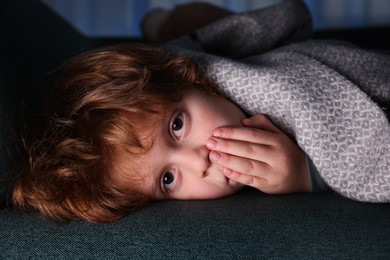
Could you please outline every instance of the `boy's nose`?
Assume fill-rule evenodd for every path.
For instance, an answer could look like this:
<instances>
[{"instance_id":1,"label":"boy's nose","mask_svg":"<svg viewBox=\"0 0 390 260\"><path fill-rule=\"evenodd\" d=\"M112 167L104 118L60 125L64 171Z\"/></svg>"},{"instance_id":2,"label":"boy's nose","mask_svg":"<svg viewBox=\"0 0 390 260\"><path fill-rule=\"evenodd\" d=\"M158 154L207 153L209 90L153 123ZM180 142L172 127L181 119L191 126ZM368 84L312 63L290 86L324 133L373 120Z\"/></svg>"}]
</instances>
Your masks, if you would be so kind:
<instances>
[{"instance_id":1,"label":"boy's nose","mask_svg":"<svg viewBox=\"0 0 390 260\"><path fill-rule=\"evenodd\" d=\"M210 160L209 159L209 152L210 152L206 146L202 146L195 148L191 148L180 151L179 152L179 160L182 165L183 170L185 169L186 172L191 173L203 178L207 176L207 171L211 164Z\"/></svg>"}]
</instances>

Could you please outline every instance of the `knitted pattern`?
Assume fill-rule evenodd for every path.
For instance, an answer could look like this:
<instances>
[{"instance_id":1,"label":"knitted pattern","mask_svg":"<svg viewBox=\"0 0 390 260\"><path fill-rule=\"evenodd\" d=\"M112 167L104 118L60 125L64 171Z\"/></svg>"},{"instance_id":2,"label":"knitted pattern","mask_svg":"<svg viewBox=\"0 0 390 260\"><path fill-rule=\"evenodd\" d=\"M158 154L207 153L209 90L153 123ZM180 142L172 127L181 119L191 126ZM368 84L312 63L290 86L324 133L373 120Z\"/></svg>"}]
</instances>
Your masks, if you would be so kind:
<instances>
[{"instance_id":1,"label":"knitted pattern","mask_svg":"<svg viewBox=\"0 0 390 260\"><path fill-rule=\"evenodd\" d=\"M267 23L282 24L283 18L292 13L297 21L306 17L307 11L300 2L286 1L281 4L255 12L230 16L198 31L196 44L184 38L170 44L181 54L190 56L198 61L208 77L215 82L221 91L250 115L265 114L277 125L296 140L298 144L314 162L324 180L332 189L346 197L360 201L379 202L390 202L390 127L389 120L380 104L390 104L390 59L387 55L360 49L346 43L312 40L291 44L270 50L277 42L275 34L280 38L282 34L279 30L287 31L290 36L293 29L283 26L271 26L274 31L264 32L261 24L266 23L262 18L267 17ZM229 58L198 51L195 49L214 50L220 38L225 42L235 42L236 50L229 47ZM245 49L242 53L237 41L244 41L241 46ZM234 37L235 30L239 30L240 37ZM221 41L221 49L227 48ZM208 47L208 42L212 42L212 48ZM213 35L218 37L213 42ZM275 17L270 21L269 16ZM253 22L247 24L248 19ZM255 44L260 41L261 46Z\"/></svg>"}]
</instances>

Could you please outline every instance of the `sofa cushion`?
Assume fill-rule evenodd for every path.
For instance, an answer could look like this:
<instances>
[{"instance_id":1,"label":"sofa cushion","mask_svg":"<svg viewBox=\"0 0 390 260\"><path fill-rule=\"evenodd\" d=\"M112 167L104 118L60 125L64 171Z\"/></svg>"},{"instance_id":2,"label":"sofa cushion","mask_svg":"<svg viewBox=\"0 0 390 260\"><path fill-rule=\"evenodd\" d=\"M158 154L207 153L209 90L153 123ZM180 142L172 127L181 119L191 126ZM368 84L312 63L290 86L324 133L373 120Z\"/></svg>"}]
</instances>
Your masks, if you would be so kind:
<instances>
[{"instance_id":1,"label":"sofa cushion","mask_svg":"<svg viewBox=\"0 0 390 260\"><path fill-rule=\"evenodd\" d=\"M280 196L265 195L256 190L246 189L233 197L209 201L167 201L159 202L125 217L116 223L104 225L76 222L65 224L57 224L46 221L36 214L27 214L15 211L0 211L1 222L0 229L0 251L5 259L184 259L330 259L384 259L390 255L390 227L387 222L390 211L390 205L361 203L343 198L333 193L299 194Z\"/></svg>"}]
</instances>

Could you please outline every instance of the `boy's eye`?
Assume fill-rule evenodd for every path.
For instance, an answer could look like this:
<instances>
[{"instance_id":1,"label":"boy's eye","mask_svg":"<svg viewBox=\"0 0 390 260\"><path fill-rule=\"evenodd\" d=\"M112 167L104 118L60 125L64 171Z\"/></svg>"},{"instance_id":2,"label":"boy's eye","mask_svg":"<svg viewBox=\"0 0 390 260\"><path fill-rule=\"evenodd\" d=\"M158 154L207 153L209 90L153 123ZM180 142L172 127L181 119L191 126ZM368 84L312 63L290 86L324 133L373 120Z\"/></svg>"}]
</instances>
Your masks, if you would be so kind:
<instances>
[{"instance_id":1,"label":"boy's eye","mask_svg":"<svg viewBox=\"0 0 390 260\"><path fill-rule=\"evenodd\" d=\"M169 191L173 189L176 183L176 180L174 171L170 170L163 173L162 180L161 180L163 188L165 191Z\"/></svg>"},{"instance_id":2,"label":"boy's eye","mask_svg":"<svg viewBox=\"0 0 390 260\"><path fill-rule=\"evenodd\" d=\"M182 137L185 127L185 121L184 117L182 113L179 113L172 122L171 125L171 130L170 130L172 134L175 139L180 140Z\"/></svg>"}]
</instances>

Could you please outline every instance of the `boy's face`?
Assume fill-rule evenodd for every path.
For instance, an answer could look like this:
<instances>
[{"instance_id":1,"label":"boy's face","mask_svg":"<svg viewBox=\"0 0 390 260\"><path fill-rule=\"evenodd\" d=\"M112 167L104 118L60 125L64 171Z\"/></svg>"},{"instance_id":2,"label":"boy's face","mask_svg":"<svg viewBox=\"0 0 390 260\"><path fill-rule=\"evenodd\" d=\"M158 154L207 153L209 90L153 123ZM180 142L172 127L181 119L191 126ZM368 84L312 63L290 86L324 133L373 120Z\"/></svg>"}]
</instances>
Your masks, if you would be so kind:
<instances>
[{"instance_id":1,"label":"boy's face","mask_svg":"<svg viewBox=\"0 0 390 260\"><path fill-rule=\"evenodd\" d=\"M206 144L215 129L222 126L242 126L241 121L246 115L233 103L227 99L206 94L200 90L191 89L185 92L181 101L169 107L166 115L153 131L151 137L153 144L150 150L139 158L137 165L142 165L137 170L145 180L140 189L153 197L154 200L171 199L187 200L194 199L214 199L234 194L244 186L226 178L221 167L212 163L209 159L209 151Z\"/></svg>"}]
</instances>

